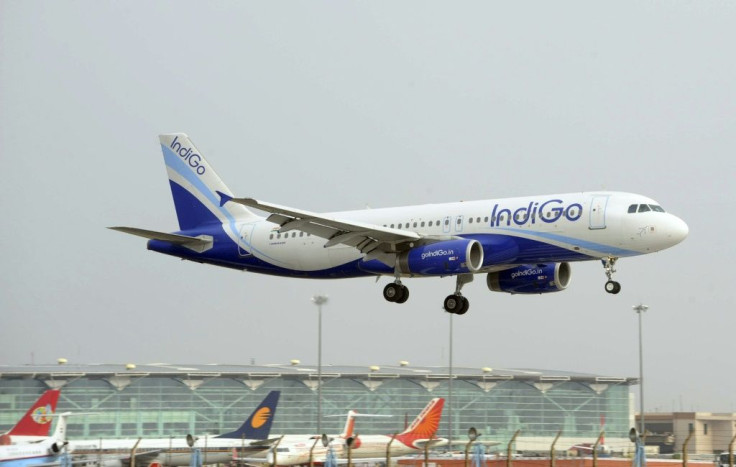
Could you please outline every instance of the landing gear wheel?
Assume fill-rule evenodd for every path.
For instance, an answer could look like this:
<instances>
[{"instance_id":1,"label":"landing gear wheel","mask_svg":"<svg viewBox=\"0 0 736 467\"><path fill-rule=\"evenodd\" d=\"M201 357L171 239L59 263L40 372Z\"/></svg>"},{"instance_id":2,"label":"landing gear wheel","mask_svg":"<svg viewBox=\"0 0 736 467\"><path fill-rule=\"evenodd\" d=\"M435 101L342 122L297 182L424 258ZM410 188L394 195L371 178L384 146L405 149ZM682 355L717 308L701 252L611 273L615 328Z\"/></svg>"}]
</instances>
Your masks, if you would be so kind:
<instances>
[{"instance_id":1,"label":"landing gear wheel","mask_svg":"<svg viewBox=\"0 0 736 467\"><path fill-rule=\"evenodd\" d=\"M383 295L386 300L390 302L399 303L403 303L407 301L409 297L409 291L407 287L402 284L393 282L386 285L383 291Z\"/></svg>"},{"instance_id":2,"label":"landing gear wheel","mask_svg":"<svg viewBox=\"0 0 736 467\"><path fill-rule=\"evenodd\" d=\"M469 302L467 298L463 296L461 296L462 304L461 308L456 312L456 314L461 315L463 315L468 311L469 307Z\"/></svg>"},{"instance_id":3,"label":"landing gear wheel","mask_svg":"<svg viewBox=\"0 0 736 467\"><path fill-rule=\"evenodd\" d=\"M610 280L605 283L605 291L611 294L617 294L620 292L621 288L621 284L615 281Z\"/></svg>"},{"instance_id":4,"label":"landing gear wheel","mask_svg":"<svg viewBox=\"0 0 736 467\"><path fill-rule=\"evenodd\" d=\"M467 300L461 295L457 294L453 294L446 297L444 301L444 307L445 311L455 314L460 314L464 307L464 304L467 304Z\"/></svg>"},{"instance_id":5,"label":"landing gear wheel","mask_svg":"<svg viewBox=\"0 0 736 467\"><path fill-rule=\"evenodd\" d=\"M392 283L388 283L385 287L383 291L383 296L387 301L392 302L397 302L402 296L401 284Z\"/></svg>"},{"instance_id":6,"label":"landing gear wheel","mask_svg":"<svg viewBox=\"0 0 736 467\"><path fill-rule=\"evenodd\" d=\"M395 303L400 303L398 304L404 303L408 300L410 293L409 295L409 290L406 286L402 285L400 286L401 290L401 297L395 301L397 302Z\"/></svg>"}]
</instances>

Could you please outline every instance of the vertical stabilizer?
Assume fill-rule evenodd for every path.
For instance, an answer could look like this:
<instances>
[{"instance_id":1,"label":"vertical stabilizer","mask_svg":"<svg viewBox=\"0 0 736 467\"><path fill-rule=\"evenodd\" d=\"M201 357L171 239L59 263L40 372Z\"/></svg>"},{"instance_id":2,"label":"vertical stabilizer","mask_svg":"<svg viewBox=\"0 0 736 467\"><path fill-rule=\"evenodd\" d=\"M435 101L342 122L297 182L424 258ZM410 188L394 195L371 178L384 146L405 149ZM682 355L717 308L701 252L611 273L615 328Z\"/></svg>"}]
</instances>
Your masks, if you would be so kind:
<instances>
[{"instance_id":1,"label":"vertical stabilizer","mask_svg":"<svg viewBox=\"0 0 736 467\"><path fill-rule=\"evenodd\" d=\"M231 192L186 134L180 133L159 135L159 137L180 227L182 231L191 229L207 223L217 223L226 224L256 216L245 207L236 203L227 203L221 206L219 192L232 196Z\"/></svg>"},{"instance_id":2,"label":"vertical stabilizer","mask_svg":"<svg viewBox=\"0 0 736 467\"><path fill-rule=\"evenodd\" d=\"M49 436L52 418L50 415L54 414L60 393L59 389L54 389L44 392L12 429L7 434L11 436L28 436L45 437Z\"/></svg>"},{"instance_id":3,"label":"vertical stabilizer","mask_svg":"<svg viewBox=\"0 0 736 467\"><path fill-rule=\"evenodd\" d=\"M271 391L261 403L241 426L238 430L217 436L217 438L229 438L259 440L263 440L268 438L281 391Z\"/></svg>"},{"instance_id":4,"label":"vertical stabilizer","mask_svg":"<svg viewBox=\"0 0 736 467\"><path fill-rule=\"evenodd\" d=\"M347 419L343 431L340 435L341 438L347 438L354 435L355 415L356 417L357 412L353 410L349 410L347 415Z\"/></svg>"},{"instance_id":5,"label":"vertical stabilizer","mask_svg":"<svg viewBox=\"0 0 736 467\"><path fill-rule=\"evenodd\" d=\"M397 435L396 439L408 446L415 447L414 442L418 440L426 440L434 438L439 426L440 421L444 404L444 398L433 398L405 431Z\"/></svg>"}]
</instances>

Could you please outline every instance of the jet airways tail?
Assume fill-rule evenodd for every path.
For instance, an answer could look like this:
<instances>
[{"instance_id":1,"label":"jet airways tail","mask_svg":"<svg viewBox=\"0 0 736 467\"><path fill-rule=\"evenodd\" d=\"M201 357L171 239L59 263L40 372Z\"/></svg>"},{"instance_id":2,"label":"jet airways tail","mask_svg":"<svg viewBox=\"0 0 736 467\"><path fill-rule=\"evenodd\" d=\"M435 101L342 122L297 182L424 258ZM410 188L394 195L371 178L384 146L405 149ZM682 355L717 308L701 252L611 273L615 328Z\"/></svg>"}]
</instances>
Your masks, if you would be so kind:
<instances>
[{"instance_id":1,"label":"jet airways tail","mask_svg":"<svg viewBox=\"0 0 736 467\"><path fill-rule=\"evenodd\" d=\"M204 224L213 222L227 224L236 219L242 219L256 216L244 206L236 203L226 203L221 206L221 198L218 192L233 197L232 193L190 140L186 134L180 133L159 135L159 137L179 224L181 230L188 230Z\"/></svg>"},{"instance_id":2,"label":"jet airways tail","mask_svg":"<svg viewBox=\"0 0 736 467\"><path fill-rule=\"evenodd\" d=\"M56 389L44 392L12 429L0 437L0 445L11 444L14 437L48 437L50 431L52 419L50 416L55 412L58 399L60 394L60 390Z\"/></svg>"},{"instance_id":3,"label":"jet airways tail","mask_svg":"<svg viewBox=\"0 0 736 467\"><path fill-rule=\"evenodd\" d=\"M405 431L397 435L395 438L407 446L413 447L417 447L417 441L423 440L425 441L434 438L439 426L440 421L444 404L444 398L433 398Z\"/></svg>"},{"instance_id":4,"label":"jet airways tail","mask_svg":"<svg viewBox=\"0 0 736 467\"><path fill-rule=\"evenodd\" d=\"M264 440L268 438L281 391L271 391L256 409L252 413L241 426L238 430L217 436L217 438L229 438L257 440Z\"/></svg>"}]
</instances>

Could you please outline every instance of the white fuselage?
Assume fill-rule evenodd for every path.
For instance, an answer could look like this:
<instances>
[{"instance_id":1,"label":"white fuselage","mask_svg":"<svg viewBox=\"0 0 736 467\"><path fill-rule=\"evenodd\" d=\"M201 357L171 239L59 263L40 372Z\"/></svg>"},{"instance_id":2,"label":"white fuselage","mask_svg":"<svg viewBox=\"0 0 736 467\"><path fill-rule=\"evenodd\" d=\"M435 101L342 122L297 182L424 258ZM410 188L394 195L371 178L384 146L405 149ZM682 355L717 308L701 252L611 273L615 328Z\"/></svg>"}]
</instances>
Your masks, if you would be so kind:
<instances>
[{"instance_id":1,"label":"white fuselage","mask_svg":"<svg viewBox=\"0 0 736 467\"><path fill-rule=\"evenodd\" d=\"M438 238L452 238L476 235L502 235L552 246L547 257L534 257L533 261L558 261L631 256L655 252L678 244L687 234L687 225L673 214L652 211L631 213L627 212L630 205L658 205L655 201L640 195L614 192L579 193L413 206L329 213L324 216L415 232L423 236ZM237 224L240 235L237 240L243 252L251 253L265 262L294 271L318 271L336 267L359 259L363 256L356 248L340 245L324 248L326 240L297 230L278 234L278 225L265 220ZM486 272L509 266L508 264L485 264L481 272ZM517 264L532 259L522 251Z\"/></svg>"}]
</instances>

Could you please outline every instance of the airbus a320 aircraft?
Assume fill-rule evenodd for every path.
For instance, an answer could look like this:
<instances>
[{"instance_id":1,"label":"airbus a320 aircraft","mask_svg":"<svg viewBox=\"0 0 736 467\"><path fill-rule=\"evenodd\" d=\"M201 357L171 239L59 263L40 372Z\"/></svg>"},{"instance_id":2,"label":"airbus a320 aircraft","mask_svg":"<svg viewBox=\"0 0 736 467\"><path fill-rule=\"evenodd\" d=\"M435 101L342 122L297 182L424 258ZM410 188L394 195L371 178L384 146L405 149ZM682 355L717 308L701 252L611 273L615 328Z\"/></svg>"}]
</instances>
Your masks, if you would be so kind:
<instances>
[{"instance_id":1,"label":"airbus a320 aircraft","mask_svg":"<svg viewBox=\"0 0 736 467\"><path fill-rule=\"evenodd\" d=\"M622 286L612 278L619 258L656 252L677 244L686 238L688 231L686 223L663 209L655 200L636 194L604 191L574 193L326 213L317 213L247 198L236 198L185 134L165 134L160 139L179 224L179 231L167 233L128 227L110 227L115 230L148 238L148 249L192 261L254 272L291 277L332 279L368 276L389 276L395 279L383 289L384 298L390 302L403 303L410 297L402 278L456 276L455 290L444 301L444 310L463 315L470 306L460 290L478 274L485 274L489 290L518 294L534 294L560 291L568 286L571 276L570 261L602 260L607 279L605 291L618 294ZM268 217L260 216L250 209L268 212Z\"/></svg>"}]
</instances>

